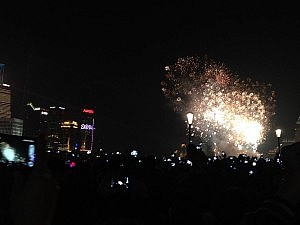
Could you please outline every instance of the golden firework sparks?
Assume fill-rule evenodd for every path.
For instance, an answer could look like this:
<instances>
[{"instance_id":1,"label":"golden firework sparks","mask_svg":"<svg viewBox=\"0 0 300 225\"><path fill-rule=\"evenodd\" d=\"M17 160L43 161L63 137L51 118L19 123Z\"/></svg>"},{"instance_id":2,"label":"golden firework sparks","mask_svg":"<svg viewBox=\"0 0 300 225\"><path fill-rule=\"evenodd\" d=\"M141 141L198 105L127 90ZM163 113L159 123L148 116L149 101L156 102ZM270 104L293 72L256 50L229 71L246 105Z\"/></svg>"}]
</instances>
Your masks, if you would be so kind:
<instances>
[{"instance_id":1,"label":"golden firework sparks","mask_svg":"<svg viewBox=\"0 0 300 225\"><path fill-rule=\"evenodd\" d=\"M165 79L161 82L162 90L166 98L169 99L173 106L175 111L185 116L186 112L192 111L194 114L193 130L194 136L198 136L206 142L212 143L215 149L221 149L224 142L237 150L237 154L240 150L256 152L258 145L263 143L270 128L270 121L272 116L274 116L275 98L275 93L272 89L272 84L263 84L253 81L249 78L242 80L238 75L231 73L225 65L214 61L205 57L190 57L179 58L175 64L167 66Z\"/></svg>"}]
</instances>

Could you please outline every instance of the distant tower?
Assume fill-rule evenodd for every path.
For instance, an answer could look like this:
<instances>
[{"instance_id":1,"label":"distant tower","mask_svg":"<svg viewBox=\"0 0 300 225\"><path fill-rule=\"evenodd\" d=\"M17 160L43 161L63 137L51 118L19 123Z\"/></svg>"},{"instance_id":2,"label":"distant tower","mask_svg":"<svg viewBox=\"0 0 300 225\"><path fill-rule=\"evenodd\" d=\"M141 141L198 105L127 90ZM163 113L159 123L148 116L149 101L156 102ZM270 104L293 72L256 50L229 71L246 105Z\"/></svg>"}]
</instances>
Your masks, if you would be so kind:
<instances>
[{"instance_id":1,"label":"distant tower","mask_svg":"<svg viewBox=\"0 0 300 225\"><path fill-rule=\"evenodd\" d=\"M80 151L86 152L84 151L86 151L90 153L92 152L94 145L93 147L94 141L94 135L95 125L94 114L94 110L90 109L84 109L82 112L81 122L80 126L81 140Z\"/></svg>"},{"instance_id":2,"label":"distant tower","mask_svg":"<svg viewBox=\"0 0 300 225\"><path fill-rule=\"evenodd\" d=\"M4 70L5 66L4 64L0 64L0 103L0 118L11 118L11 92L10 87L9 85L4 83Z\"/></svg>"},{"instance_id":3,"label":"distant tower","mask_svg":"<svg viewBox=\"0 0 300 225\"><path fill-rule=\"evenodd\" d=\"M11 90L10 85L9 85L4 82L4 74L5 64L0 64L0 133L16 135L22 136L23 130L23 120L16 118L12 118L11 113Z\"/></svg>"},{"instance_id":4,"label":"distant tower","mask_svg":"<svg viewBox=\"0 0 300 225\"><path fill-rule=\"evenodd\" d=\"M62 151L66 150L67 137L63 131L61 127L61 126L66 119L66 111L65 107L57 106L50 106L49 109L49 113L47 117L47 125L48 141L47 145L49 149Z\"/></svg>"}]
</instances>

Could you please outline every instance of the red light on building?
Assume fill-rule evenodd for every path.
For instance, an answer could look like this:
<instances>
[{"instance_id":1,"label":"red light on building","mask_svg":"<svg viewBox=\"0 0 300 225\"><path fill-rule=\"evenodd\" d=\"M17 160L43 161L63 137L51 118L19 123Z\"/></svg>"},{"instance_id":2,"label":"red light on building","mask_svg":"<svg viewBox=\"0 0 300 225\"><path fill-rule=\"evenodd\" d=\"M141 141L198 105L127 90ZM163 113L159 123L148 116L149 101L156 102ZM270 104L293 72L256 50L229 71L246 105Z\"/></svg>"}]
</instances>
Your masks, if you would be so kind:
<instances>
[{"instance_id":1,"label":"red light on building","mask_svg":"<svg viewBox=\"0 0 300 225\"><path fill-rule=\"evenodd\" d=\"M86 113L90 114L94 114L94 110L90 109L83 109L83 112Z\"/></svg>"}]
</instances>

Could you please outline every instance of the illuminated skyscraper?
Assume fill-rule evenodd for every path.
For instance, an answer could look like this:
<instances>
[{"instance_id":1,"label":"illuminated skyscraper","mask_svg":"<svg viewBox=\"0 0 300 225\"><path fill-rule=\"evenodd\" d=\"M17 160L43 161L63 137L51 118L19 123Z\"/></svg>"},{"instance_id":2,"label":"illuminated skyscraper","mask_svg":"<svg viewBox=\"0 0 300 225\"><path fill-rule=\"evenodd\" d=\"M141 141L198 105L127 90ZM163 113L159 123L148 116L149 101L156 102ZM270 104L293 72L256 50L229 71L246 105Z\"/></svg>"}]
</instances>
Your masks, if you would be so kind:
<instances>
[{"instance_id":1,"label":"illuminated skyscraper","mask_svg":"<svg viewBox=\"0 0 300 225\"><path fill-rule=\"evenodd\" d=\"M17 135L22 136L23 130L23 120L16 118L12 118L11 113L11 90L10 85L9 85L4 82L4 70L5 66L4 64L0 64L0 133L7 134Z\"/></svg>"},{"instance_id":2,"label":"illuminated skyscraper","mask_svg":"<svg viewBox=\"0 0 300 225\"><path fill-rule=\"evenodd\" d=\"M69 150L67 146L68 146L68 137L65 133L65 130L63 126L64 121L66 121L66 110L64 107L58 106L52 106L50 107L49 108L49 113L45 121L45 124L47 124L47 135L48 139L47 146L49 149L62 151Z\"/></svg>"},{"instance_id":3,"label":"illuminated skyscraper","mask_svg":"<svg viewBox=\"0 0 300 225\"><path fill-rule=\"evenodd\" d=\"M76 121L72 120L65 120L67 121L63 121L60 126L62 131L62 147L60 150L64 151L73 152L77 150L78 146L77 147L78 131L78 124Z\"/></svg>"},{"instance_id":4,"label":"illuminated skyscraper","mask_svg":"<svg viewBox=\"0 0 300 225\"><path fill-rule=\"evenodd\" d=\"M81 140L80 151L84 152L85 151L91 153L93 149L94 139L94 129L95 131L94 123L95 125L94 116L94 110L90 109L84 109L82 112L81 122L80 127L80 132Z\"/></svg>"},{"instance_id":5,"label":"illuminated skyscraper","mask_svg":"<svg viewBox=\"0 0 300 225\"><path fill-rule=\"evenodd\" d=\"M0 64L0 82L1 80L0 87L0 117L1 119L5 118L10 119L11 117L11 94L10 85L4 83L4 64Z\"/></svg>"}]
</instances>

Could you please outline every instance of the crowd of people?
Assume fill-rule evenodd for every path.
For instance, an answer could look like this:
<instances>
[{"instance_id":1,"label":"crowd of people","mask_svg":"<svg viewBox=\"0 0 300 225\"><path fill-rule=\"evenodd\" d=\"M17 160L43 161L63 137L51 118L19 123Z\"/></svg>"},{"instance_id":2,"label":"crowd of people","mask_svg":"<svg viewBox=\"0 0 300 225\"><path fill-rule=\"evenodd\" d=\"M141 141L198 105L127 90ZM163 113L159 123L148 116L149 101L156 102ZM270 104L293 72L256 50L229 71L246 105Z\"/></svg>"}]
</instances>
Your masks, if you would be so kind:
<instances>
[{"instance_id":1,"label":"crowd of people","mask_svg":"<svg viewBox=\"0 0 300 225\"><path fill-rule=\"evenodd\" d=\"M139 225L162 224L166 225L193 224L219 225L226 224L237 225L260 224L299 224L300 166L300 141L282 148L281 154L272 159L252 157L242 154L238 156L229 156L225 154L217 157L208 157L202 151L192 144L188 145L186 157L173 156L158 158L153 155L145 155L125 153L113 153L87 157L62 157L58 154L48 154L44 151L37 151L37 161L33 168L10 168L1 164L1 205L0 224L7 225L72 225L76 224L93 225ZM39 149L42 149L43 141L41 137Z\"/></svg>"}]
</instances>

